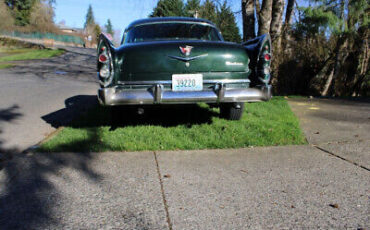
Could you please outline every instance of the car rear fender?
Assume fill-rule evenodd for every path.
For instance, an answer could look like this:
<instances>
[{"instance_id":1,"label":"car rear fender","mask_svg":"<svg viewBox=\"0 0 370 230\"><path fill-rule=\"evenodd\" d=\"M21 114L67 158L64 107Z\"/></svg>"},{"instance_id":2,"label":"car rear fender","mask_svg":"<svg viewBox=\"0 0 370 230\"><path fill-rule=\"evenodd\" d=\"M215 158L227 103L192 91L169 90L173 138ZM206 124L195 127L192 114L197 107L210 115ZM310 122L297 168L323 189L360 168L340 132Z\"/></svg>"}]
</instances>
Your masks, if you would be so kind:
<instances>
[{"instance_id":1,"label":"car rear fender","mask_svg":"<svg viewBox=\"0 0 370 230\"><path fill-rule=\"evenodd\" d=\"M104 34L100 34L97 49L97 65L98 77L101 87L107 87L111 85L114 79L115 69L115 52L116 49L113 44Z\"/></svg>"},{"instance_id":2,"label":"car rear fender","mask_svg":"<svg viewBox=\"0 0 370 230\"><path fill-rule=\"evenodd\" d=\"M270 67L271 63L272 53L271 39L269 34L265 34L260 36L242 43L246 50L250 59L250 69L252 70L252 74L249 77L251 81L251 86L260 85L268 85L270 78Z\"/></svg>"}]
</instances>

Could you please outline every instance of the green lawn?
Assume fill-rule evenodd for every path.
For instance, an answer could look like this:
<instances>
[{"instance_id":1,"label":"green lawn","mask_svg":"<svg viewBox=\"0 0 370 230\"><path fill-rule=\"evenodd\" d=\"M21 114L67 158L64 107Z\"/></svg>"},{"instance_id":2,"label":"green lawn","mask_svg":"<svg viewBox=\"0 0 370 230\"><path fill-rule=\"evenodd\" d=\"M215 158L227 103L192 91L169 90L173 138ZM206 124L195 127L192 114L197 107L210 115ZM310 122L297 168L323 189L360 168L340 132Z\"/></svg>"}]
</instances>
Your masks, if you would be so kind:
<instances>
[{"instance_id":1,"label":"green lawn","mask_svg":"<svg viewBox=\"0 0 370 230\"><path fill-rule=\"evenodd\" d=\"M137 115L123 115L121 123L116 127L111 127L109 109L100 106L96 107L64 129L51 139L40 146L39 151L49 152L72 151L131 151L154 150L175 150L231 148L258 146L291 145L306 144L305 138L299 126L298 120L283 97L274 97L270 102L254 103L246 104L245 112L241 121L231 121L219 118L219 108L209 108L207 104L154 108L146 112L144 118Z\"/></svg>"},{"instance_id":2,"label":"green lawn","mask_svg":"<svg viewBox=\"0 0 370 230\"><path fill-rule=\"evenodd\" d=\"M14 66L14 64L10 64L5 62L16 61L25 60L38 59L42 59L49 58L60 55L64 53L64 51L59 49L55 50L49 49L37 49L21 48L17 49L17 48L13 49L9 48L0 48L0 69Z\"/></svg>"},{"instance_id":3,"label":"green lawn","mask_svg":"<svg viewBox=\"0 0 370 230\"><path fill-rule=\"evenodd\" d=\"M2 69L9 68L15 66L12 64L4 63L0 63L0 69Z\"/></svg>"}]
</instances>

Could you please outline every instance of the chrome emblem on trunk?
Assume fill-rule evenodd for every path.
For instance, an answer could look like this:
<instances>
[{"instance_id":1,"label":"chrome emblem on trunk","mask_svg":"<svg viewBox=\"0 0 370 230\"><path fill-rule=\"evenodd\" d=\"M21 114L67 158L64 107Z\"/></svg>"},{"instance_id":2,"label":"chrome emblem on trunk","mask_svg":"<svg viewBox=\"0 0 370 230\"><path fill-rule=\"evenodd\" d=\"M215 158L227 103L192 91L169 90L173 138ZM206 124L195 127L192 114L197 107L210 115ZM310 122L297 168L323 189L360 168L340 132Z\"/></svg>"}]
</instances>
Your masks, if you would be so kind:
<instances>
[{"instance_id":1,"label":"chrome emblem on trunk","mask_svg":"<svg viewBox=\"0 0 370 230\"><path fill-rule=\"evenodd\" d=\"M184 56L189 56L193 47L192 46L188 46L182 47L180 46L179 48L182 54L186 55Z\"/></svg>"}]
</instances>

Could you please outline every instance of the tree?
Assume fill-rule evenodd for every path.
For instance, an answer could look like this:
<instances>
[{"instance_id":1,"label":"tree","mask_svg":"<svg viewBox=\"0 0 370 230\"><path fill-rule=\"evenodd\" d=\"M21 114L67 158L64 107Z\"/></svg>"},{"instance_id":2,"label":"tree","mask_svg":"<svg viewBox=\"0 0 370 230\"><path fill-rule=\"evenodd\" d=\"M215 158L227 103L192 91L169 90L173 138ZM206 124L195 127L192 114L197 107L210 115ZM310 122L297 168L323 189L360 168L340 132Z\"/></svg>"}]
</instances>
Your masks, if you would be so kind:
<instances>
[{"instance_id":1,"label":"tree","mask_svg":"<svg viewBox=\"0 0 370 230\"><path fill-rule=\"evenodd\" d=\"M5 0L5 3L9 8L10 9L15 20L15 24L19 26L24 26L28 25L30 21L29 22L30 18L31 10L36 1L37 0Z\"/></svg>"},{"instance_id":2,"label":"tree","mask_svg":"<svg viewBox=\"0 0 370 230\"><path fill-rule=\"evenodd\" d=\"M255 37L255 13L254 15L255 7L255 3L254 5L255 0L242 0L242 7L243 27L243 40L246 41Z\"/></svg>"},{"instance_id":3,"label":"tree","mask_svg":"<svg viewBox=\"0 0 370 230\"><path fill-rule=\"evenodd\" d=\"M214 23L218 22L217 21L217 10L216 6L212 0L206 0L201 7L199 14L201 18L207 19Z\"/></svg>"},{"instance_id":4,"label":"tree","mask_svg":"<svg viewBox=\"0 0 370 230\"><path fill-rule=\"evenodd\" d=\"M97 29L94 17L93 10L91 4L90 4L88 8L88 9L85 20L84 27L85 31L87 35L91 36L95 34L96 34ZM100 27L99 28L100 30Z\"/></svg>"},{"instance_id":5,"label":"tree","mask_svg":"<svg viewBox=\"0 0 370 230\"><path fill-rule=\"evenodd\" d=\"M185 16L190 17L199 17L199 11L201 7L200 0L188 0L184 8L184 12Z\"/></svg>"},{"instance_id":6,"label":"tree","mask_svg":"<svg viewBox=\"0 0 370 230\"><path fill-rule=\"evenodd\" d=\"M226 41L230 41L240 43L241 41L239 30L236 23L234 14L231 10L231 9L227 4L225 0L224 2L220 8L219 12L217 14L217 25L218 27L221 31L223 36Z\"/></svg>"},{"instance_id":7,"label":"tree","mask_svg":"<svg viewBox=\"0 0 370 230\"><path fill-rule=\"evenodd\" d=\"M50 3L36 2L32 8L32 10L30 16L30 25L32 29L40 32L52 32L56 30L53 19L54 17L54 11Z\"/></svg>"},{"instance_id":8,"label":"tree","mask_svg":"<svg viewBox=\"0 0 370 230\"><path fill-rule=\"evenodd\" d=\"M1 0L0 3L0 22L1 20L0 26L0 30L8 30L12 29L13 25L14 25L14 21L10 11L7 6L6 6L4 1Z\"/></svg>"},{"instance_id":9,"label":"tree","mask_svg":"<svg viewBox=\"0 0 370 230\"><path fill-rule=\"evenodd\" d=\"M87 29L90 27L94 27L95 23L95 21L93 11L91 4L90 4L88 8L88 9L85 19L84 28Z\"/></svg>"},{"instance_id":10,"label":"tree","mask_svg":"<svg viewBox=\"0 0 370 230\"><path fill-rule=\"evenodd\" d=\"M153 12L148 16L151 17L160 17L179 16L185 16L183 0L159 0L156 6L153 10Z\"/></svg>"},{"instance_id":11,"label":"tree","mask_svg":"<svg viewBox=\"0 0 370 230\"><path fill-rule=\"evenodd\" d=\"M270 32L270 28L272 12L272 6L273 0L263 0L262 3L261 10L258 11L258 25L259 29L258 31L258 35L262 35Z\"/></svg>"},{"instance_id":12,"label":"tree","mask_svg":"<svg viewBox=\"0 0 370 230\"><path fill-rule=\"evenodd\" d=\"M292 17L294 13L294 4L295 0L288 0L288 2L285 16L284 27L283 31L284 35L290 34L289 33L292 22L293 17Z\"/></svg>"},{"instance_id":13,"label":"tree","mask_svg":"<svg viewBox=\"0 0 370 230\"><path fill-rule=\"evenodd\" d=\"M112 35L112 37L114 37L114 33L112 23L111 25L111 20L109 19L108 18L107 23L105 26L106 30L107 33Z\"/></svg>"},{"instance_id":14,"label":"tree","mask_svg":"<svg viewBox=\"0 0 370 230\"><path fill-rule=\"evenodd\" d=\"M281 41L281 32L283 23L282 18L284 10L284 4L285 4L284 0L273 0L272 9L272 15L270 27L270 32L271 38L274 43L275 40L276 44L275 49L280 49Z\"/></svg>"},{"instance_id":15,"label":"tree","mask_svg":"<svg viewBox=\"0 0 370 230\"><path fill-rule=\"evenodd\" d=\"M101 27L97 24L95 24L93 29L93 33L95 37L95 41L98 41L99 39L99 37L102 32Z\"/></svg>"},{"instance_id":16,"label":"tree","mask_svg":"<svg viewBox=\"0 0 370 230\"><path fill-rule=\"evenodd\" d=\"M297 37L309 45L321 47L327 46L325 54L325 60L313 78L312 83L317 85L316 89L321 95L330 96L336 96L343 95L347 96L358 95L367 95L370 88L369 75L369 27L369 3L365 0L349 1L351 0L319 0L312 6L299 8L300 12L300 17L298 22L295 26L295 33ZM322 43L316 41L319 36L326 37Z\"/></svg>"}]
</instances>

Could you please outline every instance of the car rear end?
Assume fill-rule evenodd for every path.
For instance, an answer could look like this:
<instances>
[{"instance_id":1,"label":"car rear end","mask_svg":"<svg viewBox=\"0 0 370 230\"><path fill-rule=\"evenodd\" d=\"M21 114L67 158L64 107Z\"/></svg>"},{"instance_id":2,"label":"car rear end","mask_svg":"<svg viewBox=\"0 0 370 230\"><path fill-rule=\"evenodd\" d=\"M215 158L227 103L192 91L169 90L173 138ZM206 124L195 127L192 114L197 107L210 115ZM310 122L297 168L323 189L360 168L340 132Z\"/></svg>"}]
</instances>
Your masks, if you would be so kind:
<instances>
[{"instance_id":1,"label":"car rear end","mask_svg":"<svg viewBox=\"0 0 370 230\"><path fill-rule=\"evenodd\" d=\"M101 87L98 92L98 97L101 104L109 106L124 105L167 104L196 103L200 102L225 104L261 101L265 101L271 99L271 87L266 84L256 84L251 88L251 82L249 78L255 70L251 67L248 53L244 46L239 44L224 42L220 33L212 24L197 21L193 22L183 21L164 21L166 22L145 23L133 26L125 32L123 43L119 48L114 48L103 35L98 48L99 55L98 62L99 78L101 82Z\"/></svg>"}]
</instances>

